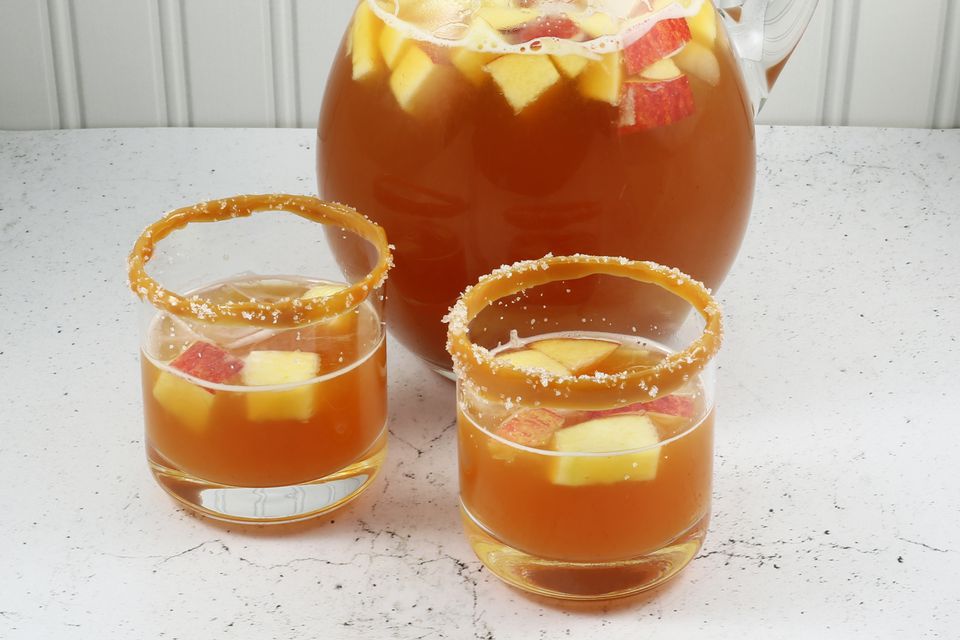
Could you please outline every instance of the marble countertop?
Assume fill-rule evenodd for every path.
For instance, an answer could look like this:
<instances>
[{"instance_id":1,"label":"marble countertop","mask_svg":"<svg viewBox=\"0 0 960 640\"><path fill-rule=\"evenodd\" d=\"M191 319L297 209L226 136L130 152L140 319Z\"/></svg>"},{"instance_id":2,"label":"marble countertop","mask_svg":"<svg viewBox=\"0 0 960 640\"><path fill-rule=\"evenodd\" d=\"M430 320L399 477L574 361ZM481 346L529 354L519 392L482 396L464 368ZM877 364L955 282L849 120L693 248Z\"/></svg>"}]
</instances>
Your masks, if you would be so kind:
<instances>
[{"instance_id":1,"label":"marble countertop","mask_svg":"<svg viewBox=\"0 0 960 640\"><path fill-rule=\"evenodd\" d=\"M101 130L0 134L0 622L1 638L578 638L601 633L603 638L881 638L957 637L960 609L960 457L960 131L759 127L759 188L751 228L731 276L719 294L727 313L728 339L721 359L714 515L705 549L680 577L659 591L612 603L573 605L522 595L483 570L463 538L458 521L453 388L394 342L390 345L391 449L383 477L356 503L324 520L278 528L245 528L220 524L183 512L154 484L144 460L134 300L124 285L124 256L141 228L166 209L239 192L314 192L311 130Z\"/></svg>"}]
</instances>

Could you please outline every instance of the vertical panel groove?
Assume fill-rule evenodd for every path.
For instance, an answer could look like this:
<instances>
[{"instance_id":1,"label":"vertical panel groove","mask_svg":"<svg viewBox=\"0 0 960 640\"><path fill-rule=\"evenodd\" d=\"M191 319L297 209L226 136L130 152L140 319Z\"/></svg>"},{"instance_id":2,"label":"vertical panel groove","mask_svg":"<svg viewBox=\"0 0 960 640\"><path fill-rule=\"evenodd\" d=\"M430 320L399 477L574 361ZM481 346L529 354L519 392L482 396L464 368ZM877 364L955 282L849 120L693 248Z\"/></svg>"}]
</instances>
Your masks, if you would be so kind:
<instances>
[{"instance_id":1,"label":"vertical panel groove","mask_svg":"<svg viewBox=\"0 0 960 640\"><path fill-rule=\"evenodd\" d=\"M298 16L298 10L296 0L289 0L290 11L289 30L291 49L291 58L292 62L291 71L291 84L294 97L295 111L294 109L295 116L294 127L303 127L302 120L303 115L302 110L302 100L300 78L300 58L299 33L297 28Z\"/></svg>"},{"instance_id":2,"label":"vertical panel groove","mask_svg":"<svg viewBox=\"0 0 960 640\"><path fill-rule=\"evenodd\" d=\"M817 93L816 98L816 113L809 116L812 120L801 124L820 125L824 124L824 111L828 93L828 89L832 24L832 6L826 0L819 0L816 12L823 12L823 20L822 39L819 44L820 50L818 79L816 86ZM810 37L810 26L808 24L806 37Z\"/></svg>"},{"instance_id":3,"label":"vertical panel groove","mask_svg":"<svg viewBox=\"0 0 960 640\"><path fill-rule=\"evenodd\" d=\"M955 0L944 0L945 7L943 12L939 71L935 88L933 112L931 116L930 126L936 128L945 128L960 127L960 8Z\"/></svg>"},{"instance_id":4,"label":"vertical panel groove","mask_svg":"<svg viewBox=\"0 0 960 640\"><path fill-rule=\"evenodd\" d=\"M189 107L185 40L183 36L183 17L180 0L158 0L159 30L160 36L166 116L166 126L190 126L192 120Z\"/></svg>"},{"instance_id":5,"label":"vertical panel groove","mask_svg":"<svg viewBox=\"0 0 960 640\"><path fill-rule=\"evenodd\" d=\"M163 56L162 27L159 3L150 3L146 5L149 17L150 53L151 69L153 73L153 84L155 88L156 103L154 107L154 126L164 126L169 125L169 111L167 107L167 92L165 84L165 73Z\"/></svg>"},{"instance_id":6,"label":"vertical panel groove","mask_svg":"<svg viewBox=\"0 0 960 640\"><path fill-rule=\"evenodd\" d=\"M57 89L57 96L60 124L61 128L84 128L84 121L76 56L75 33L71 8L68 0L47 0L48 15L50 24L51 44Z\"/></svg>"},{"instance_id":7,"label":"vertical panel groove","mask_svg":"<svg viewBox=\"0 0 960 640\"><path fill-rule=\"evenodd\" d=\"M270 33L272 60L275 126L282 127L296 127L298 120L298 101L296 91L296 77L293 11L290 0L271 0Z\"/></svg>"},{"instance_id":8,"label":"vertical panel groove","mask_svg":"<svg viewBox=\"0 0 960 640\"><path fill-rule=\"evenodd\" d=\"M56 75L56 65L52 31L49 13L49 6L47 2L42 2L37 4L40 14L41 35L43 54L44 81L46 101L47 126L51 129L59 129L63 125L60 116L60 111Z\"/></svg>"},{"instance_id":9,"label":"vertical panel groove","mask_svg":"<svg viewBox=\"0 0 960 640\"><path fill-rule=\"evenodd\" d=\"M836 0L833 5L833 10L829 22L829 50L826 87L821 124L836 125L844 125L849 123L852 82L852 72L856 54L857 40L857 25L859 13L860 0Z\"/></svg>"}]
</instances>

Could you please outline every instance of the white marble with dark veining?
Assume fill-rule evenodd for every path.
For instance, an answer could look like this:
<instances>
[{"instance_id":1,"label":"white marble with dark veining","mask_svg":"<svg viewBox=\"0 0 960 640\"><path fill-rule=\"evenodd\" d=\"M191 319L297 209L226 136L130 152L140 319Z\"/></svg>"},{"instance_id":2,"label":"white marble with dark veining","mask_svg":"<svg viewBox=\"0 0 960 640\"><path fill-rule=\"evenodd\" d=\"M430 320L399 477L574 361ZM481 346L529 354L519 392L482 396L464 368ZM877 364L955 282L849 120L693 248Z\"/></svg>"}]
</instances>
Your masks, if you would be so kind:
<instances>
[{"instance_id":1,"label":"white marble with dark veining","mask_svg":"<svg viewBox=\"0 0 960 640\"><path fill-rule=\"evenodd\" d=\"M244 192L314 192L311 130L99 130L0 134L0 560L0 638L536 638L579 637L628 638L951 638L960 624L960 447L960 131L761 127L759 131L759 180L753 222L733 273L721 291L729 333L721 363L714 518L705 550L675 582L655 593L609 604L563 605L521 595L482 570L459 531L452 385L430 373L397 343L390 343L391 442L386 472L361 500L322 522L267 529L230 527L195 517L176 507L152 481L144 462L134 300L124 287L124 257L136 234L160 212L198 200Z\"/></svg>"}]
</instances>

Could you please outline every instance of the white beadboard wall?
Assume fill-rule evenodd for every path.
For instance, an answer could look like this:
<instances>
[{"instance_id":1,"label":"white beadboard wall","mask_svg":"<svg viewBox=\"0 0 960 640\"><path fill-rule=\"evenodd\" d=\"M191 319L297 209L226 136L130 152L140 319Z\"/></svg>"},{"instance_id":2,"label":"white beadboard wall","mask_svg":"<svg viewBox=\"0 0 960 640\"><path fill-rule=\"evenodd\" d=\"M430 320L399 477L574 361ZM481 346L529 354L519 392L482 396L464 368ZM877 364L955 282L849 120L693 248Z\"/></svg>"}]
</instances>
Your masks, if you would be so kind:
<instances>
[{"instance_id":1,"label":"white beadboard wall","mask_svg":"<svg viewBox=\"0 0 960 640\"><path fill-rule=\"evenodd\" d=\"M0 129L36 129L135 126L195 126L312 127L316 120L328 71L355 0L0 0ZM863 125L951 128L960 126L960 0L821 0L814 20L759 119L765 123Z\"/></svg>"}]
</instances>

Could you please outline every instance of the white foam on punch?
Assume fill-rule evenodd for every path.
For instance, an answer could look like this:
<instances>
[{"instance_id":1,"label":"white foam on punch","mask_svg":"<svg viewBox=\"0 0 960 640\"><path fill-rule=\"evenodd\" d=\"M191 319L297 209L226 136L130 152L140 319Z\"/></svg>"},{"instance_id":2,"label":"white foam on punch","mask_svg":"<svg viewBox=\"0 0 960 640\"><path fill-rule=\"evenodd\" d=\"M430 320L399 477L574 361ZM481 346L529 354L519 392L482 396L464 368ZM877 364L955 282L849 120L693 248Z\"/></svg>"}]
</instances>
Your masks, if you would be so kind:
<instances>
[{"instance_id":1,"label":"white foam on punch","mask_svg":"<svg viewBox=\"0 0 960 640\"><path fill-rule=\"evenodd\" d=\"M382 21L408 38L445 47L461 47L480 52L508 54L512 53L529 54L578 55L594 59L603 54L621 50L644 35L660 21L668 19L690 17L697 14L706 0L689 0L688 6L675 2L653 11L653 0L590 0L586 14L605 13L613 19L619 28L618 33L581 42L551 37L544 37L520 44L511 44L502 39L484 37L479 30L471 29L481 2L464 3L459 11L452 12L449 20L429 29L422 24L415 24L400 17L400 0L366 0L370 8ZM568 3L544 1L535 7L541 16L565 14L571 8ZM429 15L420 22L425 23Z\"/></svg>"}]
</instances>

